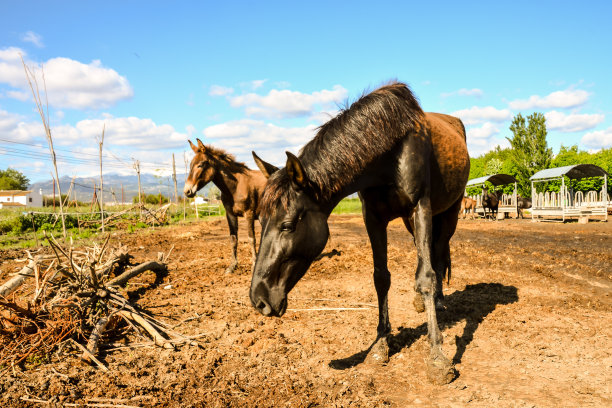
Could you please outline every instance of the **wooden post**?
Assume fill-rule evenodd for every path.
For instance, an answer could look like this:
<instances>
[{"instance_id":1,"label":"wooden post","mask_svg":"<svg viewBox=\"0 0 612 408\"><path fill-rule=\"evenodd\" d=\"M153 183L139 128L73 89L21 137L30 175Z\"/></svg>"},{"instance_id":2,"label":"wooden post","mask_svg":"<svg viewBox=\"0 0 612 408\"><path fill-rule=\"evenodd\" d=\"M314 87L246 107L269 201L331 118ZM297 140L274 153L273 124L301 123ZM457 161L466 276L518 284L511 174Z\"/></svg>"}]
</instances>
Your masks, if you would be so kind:
<instances>
[{"instance_id":1,"label":"wooden post","mask_svg":"<svg viewBox=\"0 0 612 408\"><path fill-rule=\"evenodd\" d=\"M103 202L104 204L103 195L103 176L102 155L103 143L105 131L105 125L104 123L102 133L99 144L99 150L100 172L100 191L101 189L100 198L100 204L101 224L101 228L103 234L105 232L104 213L104 207Z\"/></svg>"},{"instance_id":2,"label":"wooden post","mask_svg":"<svg viewBox=\"0 0 612 408\"><path fill-rule=\"evenodd\" d=\"M514 185L513 198L515 206L516 216L517 220L519 218L518 199L517 186L517 182L514 182Z\"/></svg>"},{"instance_id":3,"label":"wooden post","mask_svg":"<svg viewBox=\"0 0 612 408\"><path fill-rule=\"evenodd\" d=\"M603 194L604 213L605 215L604 218L606 222L608 218L608 202L607 183L607 174L604 174L604 179Z\"/></svg>"},{"instance_id":4,"label":"wooden post","mask_svg":"<svg viewBox=\"0 0 612 408\"><path fill-rule=\"evenodd\" d=\"M140 215L140 219L142 219L142 202L141 189L140 168L140 162L136 159L134 163L134 169L135 167L138 177L138 198Z\"/></svg>"},{"instance_id":5,"label":"wooden post","mask_svg":"<svg viewBox=\"0 0 612 408\"><path fill-rule=\"evenodd\" d=\"M53 210L54 214L56 210L55 203L55 195L56 197L55 188L56 188L55 179L56 178L52 177L53 181Z\"/></svg>"},{"instance_id":6,"label":"wooden post","mask_svg":"<svg viewBox=\"0 0 612 408\"><path fill-rule=\"evenodd\" d=\"M172 155L173 177L174 186L175 196L175 204L179 205L178 204L178 198L177 179L176 172L175 159L174 152Z\"/></svg>"},{"instance_id":7,"label":"wooden post","mask_svg":"<svg viewBox=\"0 0 612 408\"><path fill-rule=\"evenodd\" d=\"M90 211L93 217L94 207L95 209L95 204L97 201L97 189L94 181L93 186L93 190L92 201Z\"/></svg>"},{"instance_id":8,"label":"wooden post","mask_svg":"<svg viewBox=\"0 0 612 408\"><path fill-rule=\"evenodd\" d=\"M564 177L562 174L561 179L562 183L561 190L562 202L561 200L562 218L563 222L565 222L565 182Z\"/></svg>"}]
</instances>

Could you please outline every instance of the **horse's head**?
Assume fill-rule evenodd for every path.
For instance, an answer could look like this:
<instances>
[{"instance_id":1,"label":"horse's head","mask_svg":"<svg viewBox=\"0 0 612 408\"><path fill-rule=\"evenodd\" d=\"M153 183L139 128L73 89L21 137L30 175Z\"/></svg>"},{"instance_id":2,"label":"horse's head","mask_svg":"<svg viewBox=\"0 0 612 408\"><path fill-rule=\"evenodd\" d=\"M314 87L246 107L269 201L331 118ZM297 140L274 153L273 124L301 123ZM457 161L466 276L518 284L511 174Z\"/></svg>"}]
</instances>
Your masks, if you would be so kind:
<instances>
[{"instance_id":1,"label":"horse's head","mask_svg":"<svg viewBox=\"0 0 612 408\"><path fill-rule=\"evenodd\" d=\"M195 155L190 164L190 172L185 182L184 191L185 196L190 198L195 196L196 193L209 182L211 181L215 174L215 170L212 156L208 154L207 147L202 143L200 139L196 139L199 146L195 146L189 139L189 143Z\"/></svg>"},{"instance_id":2,"label":"horse's head","mask_svg":"<svg viewBox=\"0 0 612 408\"><path fill-rule=\"evenodd\" d=\"M288 293L304 275L311 264L325 247L329 234L327 219L329 215L316 201L311 182L308 178L299 159L291 153L287 153L286 167L280 170L260 159L253 153L257 165L269 179L264 195L260 217L262 228L259 250L253 272L250 293L251 304L264 316L282 316L286 310Z\"/></svg>"}]
</instances>

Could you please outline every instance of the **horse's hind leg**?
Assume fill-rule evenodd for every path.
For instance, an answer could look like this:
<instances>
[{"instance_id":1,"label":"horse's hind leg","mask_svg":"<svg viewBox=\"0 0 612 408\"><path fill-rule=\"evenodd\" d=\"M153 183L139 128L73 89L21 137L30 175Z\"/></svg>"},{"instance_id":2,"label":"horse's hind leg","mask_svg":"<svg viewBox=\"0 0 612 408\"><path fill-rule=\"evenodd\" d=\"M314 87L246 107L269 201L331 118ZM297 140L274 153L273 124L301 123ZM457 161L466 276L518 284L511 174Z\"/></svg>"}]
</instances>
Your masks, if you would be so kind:
<instances>
[{"instance_id":1,"label":"horse's hind leg","mask_svg":"<svg viewBox=\"0 0 612 408\"><path fill-rule=\"evenodd\" d=\"M458 211L460 203L458 202L444 212L433 217L432 224L433 239L432 252L432 261L433 267L436 273L436 307L439 311L444 309L443 302L443 282L445 278L450 282L451 272L451 262L449 241L455 232L458 220L456 215Z\"/></svg>"},{"instance_id":2,"label":"horse's hind leg","mask_svg":"<svg viewBox=\"0 0 612 408\"><path fill-rule=\"evenodd\" d=\"M256 241L254 229L254 214L251 212L247 212L245 215L247 223L247 230L252 251L252 269L253 271L257 255L256 246Z\"/></svg>"},{"instance_id":3,"label":"horse's hind leg","mask_svg":"<svg viewBox=\"0 0 612 408\"><path fill-rule=\"evenodd\" d=\"M415 296L413 300L413 305L415 309L418 313L422 313L425 311L425 307L423 297L421 293L415 287ZM410 217L403 217L402 219L407 229L413 237L414 242L418 249L415 232L415 219L414 214ZM419 265L417 267L417 277L421 266L420 265L421 260L418 258Z\"/></svg>"},{"instance_id":4,"label":"horse's hind leg","mask_svg":"<svg viewBox=\"0 0 612 408\"><path fill-rule=\"evenodd\" d=\"M236 215L226 209L226 216L228 223L231 241L232 249L232 259L231 263L227 268L225 272L227 274L233 273L237 266L237 260L238 230L238 220Z\"/></svg>"},{"instance_id":5,"label":"horse's hind leg","mask_svg":"<svg viewBox=\"0 0 612 408\"><path fill-rule=\"evenodd\" d=\"M373 277L378 300L379 320L376 339L370 348L367 358L368 360L379 363L386 363L389 358L389 350L387 337L391 330L388 311L388 292L391 284L390 275L387 266L387 229L388 221L382 219L371 210L375 207L360 195L364 220L370 241L372 250L374 267Z\"/></svg>"},{"instance_id":6,"label":"horse's hind leg","mask_svg":"<svg viewBox=\"0 0 612 408\"><path fill-rule=\"evenodd\" d=\"M444 355L442 348L442 335L438 324L435 303L437 288L437 272L434 268L434 264L438 267L444 263L438 261L432 263L435 253L433 246L434 242L434 232L432 215L429 197L424 195L419 201L416 207L414 217L414 233L418 257L418 263L415 284L415 290L422 295L424 306L427 316L427 324L430 343L430 357L427 362L428 366L427 374L430 380L437 384L447 384L457 375L451 363ZM455 211L454 216L458 216Z\"/></svg>"}]
</instances>

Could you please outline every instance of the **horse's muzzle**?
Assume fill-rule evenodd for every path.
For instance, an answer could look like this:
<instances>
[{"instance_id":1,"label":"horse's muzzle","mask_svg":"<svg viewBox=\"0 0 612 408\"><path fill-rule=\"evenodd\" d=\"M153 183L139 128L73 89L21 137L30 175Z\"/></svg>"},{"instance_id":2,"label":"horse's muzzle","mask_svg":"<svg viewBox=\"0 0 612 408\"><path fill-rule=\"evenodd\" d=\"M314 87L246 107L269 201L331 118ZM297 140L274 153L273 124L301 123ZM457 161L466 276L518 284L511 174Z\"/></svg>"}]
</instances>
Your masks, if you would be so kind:
<instances>
[{"instance_id":1,"label":"horse's muzzle","mask_svg":"<svg viewBox=\"0 0 612 408\"><path fill-rule=\"evenodd\" d=\"M190 186L185 186L184 189L184 194L187 198L191 198L194 197L197 191L194 184Z\"/></svg>"},{"instance_id":2,"label":"horse's muzzle","mask_svg":"<svg viewBox=\"0 0 612 408\"><path fill-rule=\"evenodd\" d=\"M265 284L259 282L251 292L250 295L251 302L254 308L263 315L267 317L281 317L285 313L287 306L287 300L286 296L278 294L275 295L274 291L269 291Z\"/></svg>"}]
</instances>

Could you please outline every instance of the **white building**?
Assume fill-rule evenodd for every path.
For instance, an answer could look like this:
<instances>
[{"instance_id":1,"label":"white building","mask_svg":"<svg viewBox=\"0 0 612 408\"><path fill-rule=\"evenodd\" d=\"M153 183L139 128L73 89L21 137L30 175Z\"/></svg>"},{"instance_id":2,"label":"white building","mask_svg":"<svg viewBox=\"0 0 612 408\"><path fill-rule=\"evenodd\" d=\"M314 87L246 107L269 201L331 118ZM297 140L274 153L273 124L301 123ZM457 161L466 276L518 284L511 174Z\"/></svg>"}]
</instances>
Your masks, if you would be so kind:
<instances>
[{"instance_id":1,"label":"white building","mask_svg":"<svg viewBox=\"0 0 612 408\"><path fill-rule=\"evenodd\" d=\"M37 207L43 207L43 201L42 194L39 192L20 190L0 190L0 208L14 208Z\"/></svg>"}]
</instances>

